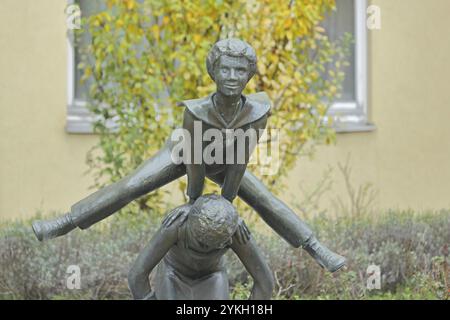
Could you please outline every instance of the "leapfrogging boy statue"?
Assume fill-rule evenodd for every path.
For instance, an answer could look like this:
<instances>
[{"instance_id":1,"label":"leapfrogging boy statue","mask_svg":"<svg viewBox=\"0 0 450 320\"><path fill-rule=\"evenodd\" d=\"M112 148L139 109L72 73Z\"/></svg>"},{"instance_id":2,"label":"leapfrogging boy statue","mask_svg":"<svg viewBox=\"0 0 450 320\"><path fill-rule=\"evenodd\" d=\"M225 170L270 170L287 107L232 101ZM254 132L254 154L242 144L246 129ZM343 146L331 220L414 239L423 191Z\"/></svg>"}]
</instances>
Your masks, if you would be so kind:
<instances>
[{"instance_id":1,"label":"leapfrogging boy statue","mask_svg":"<svg viewBox=\"0 0 450 320\"><path fill-rule=\"evenodd\" d=\"M129 287L135 299L154 300L229 300L229 284L226 268L223 257L227 250L231 249L239 258L253 279L253 287L249 299L270 299L274 285L274 281L271 271L244 222L239 218L236 210L230 202L221 196L212 194L199 197L192 205L178 207L169 212L159 229L148 244L141 252L130 270L128 278ZM157 266L153 289L150 287L149 274Z\"/></svg>"},{"instance_id":2,"label":"leapfrogging boy statue","mask_svg":"<svg viewBox=\"0 0 450 320\"><path fill-rule=\"evenodd\" d=\"M238 154L244 152L244 163L233 163L197 161L189 161L186 156L181 164L173 160L174 143L170 138L161 150L121 180L97 191L73 205L68 213L56 219L47 221L36 221L33 225L33 229L39 240L49 239L66 234L75 228L85 229L109 216L135 199L187 174L188 180L187 192L191 205L202 195L205 178L209 178L221 186L222 196L231 202L238 196L254 209L271 228L294 247L302 247L323 267L332 272L336 271L345 265L345 258L333 252L319 242L309 227L284 203L272 194L257 177L247 170L247 165L252 149L248 144L243 149L236 145L231 146ZM246 95L241 94L246 86L256 72L257 57L253 48L245 42L237 39L223 39L214 44L208 55L206 63L209 75L216 84L216 92L204 98L184 101L179 104L185 107L183 128L195 137L211 128L223 131L230 130L244 130L254 129L258 134L265 128L272 103L264 92ZM202 132L195 130L197 124L201 124ZM175 221L179 218L174 214L170 219ZM230 146L229 140L224 148L228 150ZM184 210L177 210L178 214L182 215Z\"/></svg>"}]
</instances>

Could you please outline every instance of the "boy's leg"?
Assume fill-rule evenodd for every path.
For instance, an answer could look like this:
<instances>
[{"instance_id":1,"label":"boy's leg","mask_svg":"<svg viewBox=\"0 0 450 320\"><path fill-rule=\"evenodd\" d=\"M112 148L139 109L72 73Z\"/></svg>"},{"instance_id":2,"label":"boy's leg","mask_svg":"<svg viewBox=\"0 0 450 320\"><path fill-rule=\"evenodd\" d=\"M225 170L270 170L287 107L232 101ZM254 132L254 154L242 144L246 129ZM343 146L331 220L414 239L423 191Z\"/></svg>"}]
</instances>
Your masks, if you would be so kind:
<instances>
[{"instance_id":1,"label":"boy's leg","mask_svg":"<svg viewBox=\"0 0 450 320\"><path fill-rule=\"evenodd\" d=\"M254 209L270 227L295 248L302 246L310 255L314 257L319 264L332 272L336 271L345 265L345 258L332 252L318 242L310 228L285 204L271 193L260 180L247 170L244 175L239 188L238 196ZM211 176L208 178L221 185L223 182L223 174Z\"/></svg>"},{"instance_id":2,"label":"boy's leg","mask_svg":"<svg viewBox=\"0 0 450 320\"><path fill-rule=\"evenodd\" d=\"M119 181L103 188L99 190L72 206L71 211L63 216L47 221L37 221L33 223L33 229L39 240L52 238L66 234L76 227L83 229L87 228L117 211L133 200L141 196L167 184L172 181L184 175L186 171L184 164L178 165L174 164L171 157L171 147L169 141L159 152L142 164L130 174Z\"/></svg>"}]
</instances>

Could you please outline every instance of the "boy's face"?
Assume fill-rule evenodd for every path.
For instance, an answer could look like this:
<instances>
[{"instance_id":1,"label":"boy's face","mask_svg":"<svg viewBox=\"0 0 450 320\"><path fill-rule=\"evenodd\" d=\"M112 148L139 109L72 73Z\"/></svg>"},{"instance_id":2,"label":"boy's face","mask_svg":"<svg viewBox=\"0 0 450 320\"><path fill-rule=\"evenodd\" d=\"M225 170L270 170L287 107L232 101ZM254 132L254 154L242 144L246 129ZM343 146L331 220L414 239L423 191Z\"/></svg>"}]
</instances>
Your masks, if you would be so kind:
<instances>
[{"instance_id":1,"label":"boy's face","mask_svg":"<svg viewBox=\"0 0 450 320\"><path fill-rule=\"evenodd\" d=\"M226 96L240 96L246 85L249 79L250 69L248 60L244 57L236 57L224 55L220 57L214 70L214 75L217 88L217 91Z\"/></svg>"},{"instance_id":2,"label":"boy's face","mask_svg":"<svg viewBox=\"0 0 450 320\"><path fill-rule=\"evenodd\" d=\"M224 248L229 244L230 240L231 239L223 239L209 243L204 243L198 240L196 236L194 234L189 240L189 247L195 251L198 252L204 253L208 253L215 250L219 250Z\"/></svg>"}]
</instances>

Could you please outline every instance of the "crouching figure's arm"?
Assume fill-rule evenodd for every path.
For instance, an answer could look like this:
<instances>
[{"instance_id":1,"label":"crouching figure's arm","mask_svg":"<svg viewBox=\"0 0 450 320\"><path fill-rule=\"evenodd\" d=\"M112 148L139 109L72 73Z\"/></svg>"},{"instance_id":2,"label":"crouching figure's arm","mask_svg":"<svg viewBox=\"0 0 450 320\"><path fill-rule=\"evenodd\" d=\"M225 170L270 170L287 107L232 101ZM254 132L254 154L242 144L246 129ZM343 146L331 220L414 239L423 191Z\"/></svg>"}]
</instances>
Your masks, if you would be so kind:
<instances>
[{"instance_id":1,"label":"crouching figure's arm","mask_svg":"<svg viewBox=\"0 0 450 320\"><path fill-rule=\"evenodd\" d=\"M149 243L141 252L135 261L128 274L128 285L134 299L146 300L155 298L155 294L150 285L149 276L151 272L164 257L171 247L176 243L177 239L178 227L176 223L167 228L163 226L156 233Z\"/></svg>"},{"instance_id":2,"label":"crouching figure's arm","mask_svg":"<svg viewBox=\"0 0 450 320\"><path fill-rule=\"evenodd\" d=\"M268 300L271 298L274 286L274 279L271 271L261 251L257 246L253 238L244 223L242 221L233 239L231 247L232 249L243 263L246 269L252 277L254 281L254 283L251 294L249 298L251 300Z\"/></svg>"}]
</instances>

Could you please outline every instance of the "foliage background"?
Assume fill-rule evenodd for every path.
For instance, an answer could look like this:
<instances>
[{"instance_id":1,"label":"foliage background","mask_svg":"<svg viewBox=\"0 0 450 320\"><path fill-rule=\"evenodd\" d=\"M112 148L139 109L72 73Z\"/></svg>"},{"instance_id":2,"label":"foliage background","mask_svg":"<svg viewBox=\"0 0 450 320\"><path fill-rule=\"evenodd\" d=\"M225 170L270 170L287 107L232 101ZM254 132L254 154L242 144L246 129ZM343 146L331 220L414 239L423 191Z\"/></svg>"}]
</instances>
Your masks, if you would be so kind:
<instances>
[{"instance_id":1,"label":"foliage background","mask_svg":"<svg viewBox=\"0 0 450 320\"><path fill-rule=\"evenodd\" d=\"M448 246L450 238L450 211L415 213L411 211L391 211L375 216L365 215L355 219L349 215L334 221L326 216L319 216L310 221L322 241L348 258L348 268L333 274L323 271L306 252L291 247L271 232L252 231L268 262L275 275L276 283L273 298L278 299L448 299L450 286ZM160 219L157 215L152 219L143 215L134 215L111 220L109 224L97 225L87 231L76 230L65 237L42 243L37 241L30 230L29 221L0 224L0 299L131 299L127 284L127 274L131 264L156 230ZM249 276L235 256L230 252L226 257L233 299L247 299L252 284ZM371 264L379 265L381 270L381 290L367 290L367 267ZM69 290L66 286L68 265L79 265L81 273L81 290Z\"/></svg>"},{"instance_id":2,"label":"foliage background","mask_svg":"<svg viewBox=\"0 0 450 320\"><path fill-rule=\"evenodd\" d=\"M83 74L82 81L89 83L90 108L99 117L94 129L100 136L99 144L89 153L88 160L91 174L95 175L97 188L120 179L161 148L173 129L181 123L182 108L176 106L179 101L208 95L215 90L214 84L206 72L205 59L210 46L221 38L236 37L244 39L254 47L259 58L258 72L248 85L246 92L266 91L273 101L273 114L267 127L281 130L277 138L270 135L260 143L270 149L270 143L277 143L280 148L280 169L276 175L260 176L273 192L280 192L280 180L292 167L298 155L302 154L308 141L333 142L334 133L325 117L329 104L339 94L351 40L349 36L334 43L329 40L321 24L326 15L331 13L335 6L334 0L303 0L279 2L266 0L237 1L221 0L183 1L153 0L149 1L107 0L106 7L83 20L84 28L78 34L78 39L90 39L79 43L82 60L79 66ZM140 211L163 212L162 191L158 190L137 200ZM179 179L179 191L185 193L185 180ZM211 184L206 188L209 192L218 190ZM247 209L238 203L240 210Z\"/></svg>"}]
</instances>

